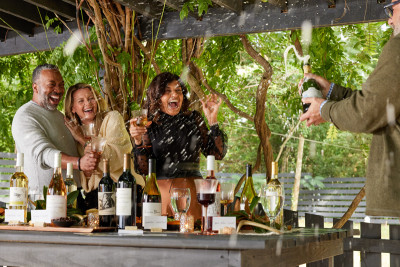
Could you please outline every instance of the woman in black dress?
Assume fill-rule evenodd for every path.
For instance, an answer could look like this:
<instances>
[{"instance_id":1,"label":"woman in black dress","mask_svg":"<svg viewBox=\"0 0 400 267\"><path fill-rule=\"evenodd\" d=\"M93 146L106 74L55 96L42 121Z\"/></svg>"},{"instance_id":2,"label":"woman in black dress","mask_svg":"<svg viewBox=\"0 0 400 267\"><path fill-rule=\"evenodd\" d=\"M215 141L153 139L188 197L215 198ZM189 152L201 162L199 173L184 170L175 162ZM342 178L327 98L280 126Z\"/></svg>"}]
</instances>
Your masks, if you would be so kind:
<instances>
[{"instance_id":1,"label":"woman in black dress","mask_svg":"<svg viewBox=\"0 0 400 267\"><path fill-rule=\"evenodd\" d=\"M145 106L148 110L148 120L153 122L145 128L136 125L136 118L131 120L130 129L131 136L134 140L135 169L139 173L147 176L148 168L148 158L156 158L156 172L158 184L162 195L162 215L174 215L170 205L170 196L169 191L171 187L190 188L192 198L188 214L192 215L197 219L201 217L201 206L197 203L194 179L202 178L199 170L200 154L209 155L214 155L217 160L221 160L225 156L227 149L227 138L224 132L219 128L217 116L221 101L216 95L209 95L202 103L203 111L210 127L209 129L199 112L189 110L189 103L186 86L180 80L179 76L167 72L159 74L155 77L148 88Z\"/></svg>"}]
</instances>

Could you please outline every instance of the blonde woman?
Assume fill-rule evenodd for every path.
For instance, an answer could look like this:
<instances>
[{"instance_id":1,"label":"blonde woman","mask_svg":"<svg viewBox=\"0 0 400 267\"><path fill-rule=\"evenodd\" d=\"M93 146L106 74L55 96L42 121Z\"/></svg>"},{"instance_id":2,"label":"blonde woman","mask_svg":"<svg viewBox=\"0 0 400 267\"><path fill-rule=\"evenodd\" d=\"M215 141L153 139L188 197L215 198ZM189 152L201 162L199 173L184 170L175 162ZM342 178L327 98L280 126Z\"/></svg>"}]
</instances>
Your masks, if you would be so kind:
<instances>
[{"instance_id":1,"label":"blonde woman","mask_svg":"<svg viewBox=\"0 0 400 267\"><path fill-rule=\"evenodd\" d=\"M81 156L91 151L91 147L90 142L86 141L81 130L80 126L94 122L99 136L105 138L106 142L97 169L97 173L87 173L81 172L80 178L82 187L85 191L86 195L85 201L89 208L97 208L97 190L99 182L102 178L103 168L102 159L106 158L110 159L110 176L116 183L123 170L123 154L132 152L132 146L128 132L126 130L123 119L118 111L107 111L107 106L105 101L93 87L87 84L79 83L70 87L67 91L64 103L65 119L65 123L76 141L78 147L78 151ZM136 174L133 170L133 163L131 163L132 169L132 173L136 179L136 183L144 186L144 181L142 177Z\"/></svg>"}]
</instances>

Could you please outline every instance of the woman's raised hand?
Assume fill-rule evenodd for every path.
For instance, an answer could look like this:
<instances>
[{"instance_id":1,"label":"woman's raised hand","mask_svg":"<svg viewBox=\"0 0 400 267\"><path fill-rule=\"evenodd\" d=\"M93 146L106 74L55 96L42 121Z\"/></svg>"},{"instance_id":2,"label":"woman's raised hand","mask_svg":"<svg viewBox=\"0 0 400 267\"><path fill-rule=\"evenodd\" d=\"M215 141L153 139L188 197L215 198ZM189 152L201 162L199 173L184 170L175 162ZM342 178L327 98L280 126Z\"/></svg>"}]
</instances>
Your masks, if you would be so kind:
<instances>
[{"instance_id":1,"label":"woman's raised hand","mask_svg":"<svg viewBox=\"0 0 400 267\"><path fill-rule=\"evenodd\" d=\"M130 123L129 132L131 136L134 140L136 145L140 145L142 142L142 137L147 131L147 130L145 126L138 126L136 122L137 122L138 118L134 118L130 120Z\"/></svg>"},{"instance_id":2,"label":"woman's raised hand","mask_svg":"<svg viewBox=\"0 0 400 267\"><path fill-rule=\"evenodd\" d=\"M64 117L64 123L71 133L74 139L78 142L83 146L84 146L85 142L86 141L82 132L81 127L71 120L66 117Z\"/></svg>"},{"instance_id":3,"label":"woman's raised hand","mask_svg":"<svg viewBox=\"0 0 400 267\"><path fill-rule=\"evenodd\" d=\"M216 94L210 94L205 97L205 99L201 100L200 100L202 104L204 114L206 117L210 125L217 123L217 117L220 105L221 105L222 101Z\"/></svg>"}]
</instances>

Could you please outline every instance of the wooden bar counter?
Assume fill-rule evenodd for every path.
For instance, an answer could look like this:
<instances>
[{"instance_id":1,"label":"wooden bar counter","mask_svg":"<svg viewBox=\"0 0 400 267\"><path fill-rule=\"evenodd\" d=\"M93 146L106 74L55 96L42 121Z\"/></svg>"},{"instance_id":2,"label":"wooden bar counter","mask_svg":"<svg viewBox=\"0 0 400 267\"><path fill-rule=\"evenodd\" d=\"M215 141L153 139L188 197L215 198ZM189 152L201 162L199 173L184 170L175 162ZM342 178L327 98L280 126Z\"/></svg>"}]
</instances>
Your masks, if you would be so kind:
<instances>
[{"instance_id":1,"label":"wooden bar counter","mask_svg":"<svg viewBox=\"0 0 400 267\"><path fill-rule=\"evenodd\" d=\"M303 228L281 235L249 234L204 236L193 234L182 234L174 232L152 233L146 232L141 236L127 236L116 233L78 233L28 231L0 230L0 265L23 266L160 266L258 266L295 266L332 257L343 253L343 239L351 235L349 231L334 229L309 229Z\"/></svg>"}]
</instances>

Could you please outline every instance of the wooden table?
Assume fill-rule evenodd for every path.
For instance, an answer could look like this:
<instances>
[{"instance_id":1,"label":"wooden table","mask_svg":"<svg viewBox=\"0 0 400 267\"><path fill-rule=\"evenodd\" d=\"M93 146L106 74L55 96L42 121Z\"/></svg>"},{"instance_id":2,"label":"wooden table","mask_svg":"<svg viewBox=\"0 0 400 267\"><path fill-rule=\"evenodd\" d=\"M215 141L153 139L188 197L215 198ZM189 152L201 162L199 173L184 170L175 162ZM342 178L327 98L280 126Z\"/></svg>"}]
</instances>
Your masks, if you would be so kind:
<instances>
[{"instance_id":1,"label":"wooden table","mask_svg":"<svg viewBox=\"0 0 400 267\"><path fill-rule=\"evenodd\" d=\"M104 233L82 234L59 232L16 231L0 230L0 265L25 266L180 266L277 266L294 266L320 260L338 255L343 253L343 239L351 235L349 231L334 229L301 229L301 231L280 235L222 235L206 236L165 232L161 233L146 233L142 236L122 236L115 233Z\"/></svg>"}]
</instances>

